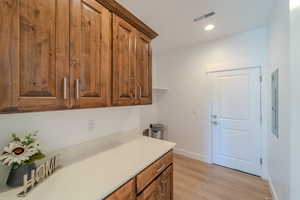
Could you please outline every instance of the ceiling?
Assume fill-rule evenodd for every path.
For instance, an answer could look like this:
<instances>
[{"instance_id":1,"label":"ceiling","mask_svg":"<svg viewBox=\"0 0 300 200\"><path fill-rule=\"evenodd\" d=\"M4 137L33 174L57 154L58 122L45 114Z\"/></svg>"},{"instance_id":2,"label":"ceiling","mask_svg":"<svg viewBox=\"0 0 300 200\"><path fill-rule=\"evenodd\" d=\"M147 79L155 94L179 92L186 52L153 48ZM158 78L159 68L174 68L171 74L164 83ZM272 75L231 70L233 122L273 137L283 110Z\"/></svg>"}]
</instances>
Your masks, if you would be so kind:
<instances>
[{"instance_id":1,"label":"ceiling","mask_svg":"<svg viewBox=\"0 0 300 200\"><path fill-rule=\"evenodd\" d=\"M120 3L134 13L134 14L159 33L159 37L154 42L154 47L156 51L163 52L167 50L197 43L205 42L236 33L249 30L266 25L267 24L273 0L117 0ZM216 11L216 15L206 20L194 23L193 19L203 15L212 11ZM211 23L217 27L211 32L204 32L204 26Z\"/></svg>"}]
</instances>

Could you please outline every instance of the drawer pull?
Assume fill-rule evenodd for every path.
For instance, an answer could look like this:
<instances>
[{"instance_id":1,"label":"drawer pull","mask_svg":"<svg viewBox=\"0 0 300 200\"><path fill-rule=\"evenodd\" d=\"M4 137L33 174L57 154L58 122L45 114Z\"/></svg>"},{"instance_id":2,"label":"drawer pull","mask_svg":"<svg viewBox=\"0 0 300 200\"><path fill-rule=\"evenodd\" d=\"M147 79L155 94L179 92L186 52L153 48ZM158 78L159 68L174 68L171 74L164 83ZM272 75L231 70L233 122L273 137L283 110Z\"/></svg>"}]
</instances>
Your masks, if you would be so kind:
<instances>
[{"instance_id":1,"label":"drawer pull","mask_svg":"<svg viewBox=\"0 0 300 200\"><path fill-rule=\"evenodd\" d=\"M159 173L163 171L166 166L167 165L163 164L162 167L161 167L155 172Z\"/></svg>"}]
</instances>

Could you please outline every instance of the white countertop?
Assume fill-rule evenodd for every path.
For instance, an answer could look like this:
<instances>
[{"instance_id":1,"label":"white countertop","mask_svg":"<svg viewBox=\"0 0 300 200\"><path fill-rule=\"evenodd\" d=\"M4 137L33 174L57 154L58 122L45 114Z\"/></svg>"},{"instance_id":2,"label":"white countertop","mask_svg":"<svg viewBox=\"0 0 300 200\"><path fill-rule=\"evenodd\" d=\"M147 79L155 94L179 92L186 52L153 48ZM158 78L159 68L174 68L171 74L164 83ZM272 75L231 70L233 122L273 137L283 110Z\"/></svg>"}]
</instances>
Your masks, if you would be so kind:
<instances>
[{"instance_id":1,"label":"white countertop","mask_svg":"<svg viewBox=\"0 0 300 200\"><path fill-rule=\"evenodd\" d=\"M139 137L139 138L103 152L61 169L40 184L24 198L17 197L16 194L20 192L21 189L12 190L4 193L0 193L0 200L15 200L17 199L26 200L98 200L103 199L128 181L148 166L176 146L174 143L168 142L147 137Z\"/></svg>"}]
</instances>

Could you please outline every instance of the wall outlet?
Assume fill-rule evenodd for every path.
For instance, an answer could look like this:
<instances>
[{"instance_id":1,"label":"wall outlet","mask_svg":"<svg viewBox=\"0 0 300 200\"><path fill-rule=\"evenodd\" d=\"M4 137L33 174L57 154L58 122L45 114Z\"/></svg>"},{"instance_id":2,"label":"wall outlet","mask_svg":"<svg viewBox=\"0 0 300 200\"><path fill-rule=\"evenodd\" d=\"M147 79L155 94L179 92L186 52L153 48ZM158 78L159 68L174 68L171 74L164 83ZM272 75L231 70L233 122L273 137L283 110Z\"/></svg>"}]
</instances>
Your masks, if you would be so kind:
<instances>
[{"instance_id":1,"label":"wall outlet","mask_svg":"<svg viewBox=\"0 0 300 200\"><path fill-rule=\"evenodd\" d=\"M89 120L88 123L88 130L89 132L93 132L95 129L95 120Z\"/></svg>"}]
</instances>

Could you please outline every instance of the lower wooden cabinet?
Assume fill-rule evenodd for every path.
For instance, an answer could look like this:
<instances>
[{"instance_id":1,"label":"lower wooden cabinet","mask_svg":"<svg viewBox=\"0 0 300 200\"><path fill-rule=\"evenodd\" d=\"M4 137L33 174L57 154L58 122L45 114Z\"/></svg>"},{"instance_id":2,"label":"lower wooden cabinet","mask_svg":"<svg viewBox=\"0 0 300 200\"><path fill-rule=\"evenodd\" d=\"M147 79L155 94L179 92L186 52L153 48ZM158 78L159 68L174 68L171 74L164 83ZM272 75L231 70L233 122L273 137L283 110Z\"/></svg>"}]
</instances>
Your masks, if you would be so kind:
<instances>
[{"instance_id":1,"label":"lower wooden cabinet","mask_svg":"<svg viewBox=\"0 0 300 200\"><path fill-rule=\"evenodd\" d=\"M137 183L137 193L139 193L148 185L159 175L166 169L168 168L168 166L172 164L173 160L173 156L172 152L170 152L166 154L161 158L155 162L141 173L137 175L136 179Z\"/></svg>"},{"instance_id":2,"label":"lower wooden cabinet","mask_svg":"<svg viewBox=\"0 0 300 200\"><path fill-rule=\"evenodd\" d=\"M105 199L108 200L134 200L136 199L135 190L135 182L134 180L130 180L130 181L115 192Z\"/></svg>"},{"instance_id":3,"label":"lower wooden cabinet","mask_svg":"<svg viewBox=\"0 0 300 200\"><path fill-rule=\"evenodd\" d=\"M169 168L164 171L160 177L159 182L160 191L160 195L159 196L161 200L172 200L173 198L173 166L172 164Z\"/></svg>"},{"instance_id":4,"label":"lower wooden cabinet","mask_svg":"<svg viewBox=\"0 0 300 200\"><path fill-rule=\"evenodd\" d=\"M155 180L136 198L139 200L160 200L161 191L161 187L159 183L159 180Z\"/></svg>"},{"instance_id":5,"label":"lower wooden cabinet","mask_svg":"<svg viewBox=\"0 0 300 200\"><path fill-rule=\"evenodd\" d=\"M172 200L173 194L173 179L172 175L173 170L172 167L174 166L171 166L168 168L154 181L137 197L137 200Z\"/></svg>"},{"instance_id":6,"label":"lower wooden cabinet","mask_svg":"<svg viewBox=\"0 0 300 200\"><path fill-rule=\"evenodd\" d=\"M171 151L162 157L136 176L126 184L110 195L104 200L173 200L173 166L172 159L173 155ZM164 167L157 168L160 165ZM153 174L152 171L158 172Z\"/></svg>"}]
</instances>

